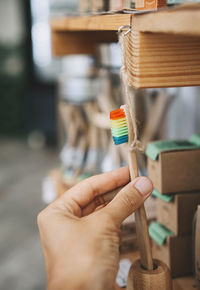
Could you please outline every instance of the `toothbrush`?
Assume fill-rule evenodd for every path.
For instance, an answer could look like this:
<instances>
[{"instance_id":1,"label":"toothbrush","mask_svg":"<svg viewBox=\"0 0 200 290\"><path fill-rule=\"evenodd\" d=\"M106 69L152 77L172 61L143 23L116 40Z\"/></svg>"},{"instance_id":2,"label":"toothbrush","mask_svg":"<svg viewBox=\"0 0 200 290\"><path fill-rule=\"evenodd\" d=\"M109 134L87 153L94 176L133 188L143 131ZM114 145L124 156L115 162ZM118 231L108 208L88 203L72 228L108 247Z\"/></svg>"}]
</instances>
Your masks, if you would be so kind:
<instances>
[{"instance_id":1,"label":"toothbrush","mask_svg":"<svg viewBox=\"0 0 200 290\"><path fill-rule=\"evenodd\" d=\"M110 119L112 136L114 141L115 145L119 145L121 144L128 143L129 147L130 147L134 139L134 131L131 116L130 110L128 105L125 105L118 109L110 112ZM140 254L141 260L141 264L145 270L153 270L153 263L151 249L150 240L148 230L147 220L144 205L142 205L135 213L135 218L137 234L138 243ZM131 180L139 176L136 155L136 150L128 150L128 160Z\"/></svg>"}]
</instances>

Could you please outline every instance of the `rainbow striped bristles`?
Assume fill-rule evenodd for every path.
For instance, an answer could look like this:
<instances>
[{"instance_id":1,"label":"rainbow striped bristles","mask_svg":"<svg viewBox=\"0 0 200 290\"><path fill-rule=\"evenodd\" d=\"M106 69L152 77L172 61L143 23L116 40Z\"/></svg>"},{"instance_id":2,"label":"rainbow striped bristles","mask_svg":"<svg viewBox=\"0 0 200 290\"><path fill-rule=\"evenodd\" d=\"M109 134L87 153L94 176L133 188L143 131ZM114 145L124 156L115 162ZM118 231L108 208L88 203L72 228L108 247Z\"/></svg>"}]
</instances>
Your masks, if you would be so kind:
<instances>
[{"instance_id":1,"label":"rainbow striped bristles","mask_svg":"<svg viewBox=\"0 0 200 290\"><path fill-rule=\"evenodd\" d=\"M128 129L125 112L124 113L124 109L121 108L110 112L110 119L112 136L114 141L115 145L118 145L129 142L128 141Z\"/></svg>"}]
</instances>

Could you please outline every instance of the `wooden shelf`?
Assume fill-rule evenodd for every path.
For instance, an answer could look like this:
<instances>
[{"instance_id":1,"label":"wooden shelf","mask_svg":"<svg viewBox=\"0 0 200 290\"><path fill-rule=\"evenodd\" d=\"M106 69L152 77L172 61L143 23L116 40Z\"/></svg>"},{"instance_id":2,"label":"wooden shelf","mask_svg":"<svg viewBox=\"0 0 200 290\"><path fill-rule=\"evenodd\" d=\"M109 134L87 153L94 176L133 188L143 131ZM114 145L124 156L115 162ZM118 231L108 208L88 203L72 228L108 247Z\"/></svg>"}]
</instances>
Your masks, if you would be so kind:
<instances>
[{"instance_id":1,"label":"wooden shelf","mask_svg":"<svg viewBox=\"0 0 200 290\"><path fill-rule=\"evenodd\" d=\"M166 33L183 35L192 36L200 36L200 4L184 4L171 9L170 9L157 12L153 12L145 14L134 15L134 17L132 20L132 25L136 31L144 32L161 33Z\"/></svg>"},{"instance_id":2,"label":"wooden shelf","mask_svg":"<svg viewBox=\"0 0 200 290\"><path fill-rule=\"evenodd\" d=\"M66 17L54 19L51 21L53 54L58 56L70 54L77 54L84 53L93 54L95 51L96 44L103 43L117 42L118 38L116 32L120 26L132 24L133 30L141 32L164 33L195 36L200 36L200 4L184 4L174 8L141 14L123 14L123 13L100 15L95 15L78 17Z\"/></svg>"},{"instance_id":3,"label":"wooden shelf","mask_svg":"<svg viewBox=\"0 0 200 290\"><path fill-rule=\"evenodd\" d=\"M120 26L123 25L130 25L131 21L131 14L112 14L108 15L102 15L75 17L67 17L55 19L54 18L51 22L51 27L53 31L60 31L64 32L71 31L117 31Z\"/></svg>"},{"instance_id":4,"label":"wooden shelf","mask_svg":"<svg viewBox=\"0 0 200 290\"><path fill-rule=\"evenodd\" d=\"M109 43L118 41L117 33L116 32L121 25L130 25L132 16L129 14L112 14L108 15L87 16L79 17L69 17L54 19L51 21L52 37L52 51L55 56L60 56L70 54L78 54L82 53L87 54L94 54L98 43Z\"/></svg>"}]
</instances>

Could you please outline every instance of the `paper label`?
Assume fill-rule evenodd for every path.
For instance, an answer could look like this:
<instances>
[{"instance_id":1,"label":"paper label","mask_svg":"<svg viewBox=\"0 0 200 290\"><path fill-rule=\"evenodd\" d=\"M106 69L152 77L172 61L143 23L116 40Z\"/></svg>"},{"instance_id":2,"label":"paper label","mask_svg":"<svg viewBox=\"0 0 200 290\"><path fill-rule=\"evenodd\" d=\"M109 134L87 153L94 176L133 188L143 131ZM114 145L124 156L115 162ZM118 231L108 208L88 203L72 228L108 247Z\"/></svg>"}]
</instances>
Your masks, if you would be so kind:
<instances>
[{"instance_id":1,"label":"paper label","mask_svg":"<svg viewBox=\"0 0 200 290\"><path fill-rule=\"evenodd\" d=\"M192 136L189 141L197 146L200 146L200 134L196 134L192 135Z\"/></svg>"},{"instance_id":2,"label":"paper label","mask_svg":"<svg viewBox=\"0 0 200 290\"><path fill-rule=\"evenodd\" d=\"M168 236L170 236L174 235L173 232L168 229L158 222L154 222L149 225L149 234L152 239L160 246L164 244Z\"/></svg>"},{"instance_id":3,"label":"paper label","mask_svg":"<svg viewBox=\"0 0 200 290\"><path fill-rule=\"evenodd\" d=\"M174 195L170 195L160 194L155 188L152 192L152 195L164 201L164 202L168 202L167 203L172 201L174 199Z\"/></svg>"},{"instance_id":4,"label":"paper label","mask_svg":"<svg viewBox=\"0 0 200 290\"><path fill-rule=\"evenodd\" d=\"M150 143L147 148L146 153L146 155L150 158L155 161L157 159L160 152L174 151L187 150L196 149L200 148L200 146L198 146L195 144L187 140L166 140L162 141L159 141Z\"/></svg>"}]
</instances>

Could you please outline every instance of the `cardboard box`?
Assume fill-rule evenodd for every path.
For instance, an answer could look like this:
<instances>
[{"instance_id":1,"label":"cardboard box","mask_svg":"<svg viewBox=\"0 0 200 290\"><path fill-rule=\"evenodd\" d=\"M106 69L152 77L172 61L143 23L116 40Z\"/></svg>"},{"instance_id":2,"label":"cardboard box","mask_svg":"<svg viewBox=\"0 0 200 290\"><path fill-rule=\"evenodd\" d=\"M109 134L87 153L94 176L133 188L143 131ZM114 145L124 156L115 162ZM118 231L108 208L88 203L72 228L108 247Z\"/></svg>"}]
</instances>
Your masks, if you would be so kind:
<instances>
[{"instance_id":1,"label":"cardboard box","mask_svg":"<svg viewBox=\"0 0 200 290\"><path fill-rule=\"evenodd\" d=\"M110 0L110 3L109 10L113 11L114 9L114 11L117 10L130 9L134 9L135 7L135 1L131 0Z\"/></svg>"},{"instance_id":2,"label":"cardboard box","mask_svg":"<svg viewBox=\"0 0 200 290\"><path fill-rule=\"evenodd\" d=\"M192 276L187 276L185 277L184 277L173 279L173 290L190 290L194 289L195 290L200 289L200 285L198 285L198 284L194 277Z\"/></svg>"},{"instance_id":3,"label":"cardboard box","mask_svg":"<svg viewBox=\"0 0 200 290\"><path fill-rule=\"evenodd\" d=\"M153 258L156 258L161 260L168 265L169 269L170 267L172 277L177 277L181 276L190 275L191 274L193 269L192 266L192 237L190 236L168 236L164 245L159 246L155 241L152 241L152 248Z\"/></svg>"},{"instance_id":4,"label":"cardboard box","mask_svg":"<svg viewBox=\"0 0 200 290\"><path fill-rule=\"evenodd\" d=\"M194 260L195 268L195 274L196 280L197 280L199 284L199 288L197 289L200 289L200 206L198 206L198 209L196 215L195 233L195 250L194 252L195 256Z\"/></svg>"},{"instance_id":5,"label":"cardboard box","mask_svg":"<svg viewBox=\"0 0 200 290\"><path fill-rule=\"evenodd\" d=\"M183 192L200 191L200 146L186 140L177 140L173 141L160 141L151 143L147 148L146 153L148 157L148 176L152 181L156 190L157 190L162 194L170 194L179 192L181 193Z\"/></svg>"},{"instance_id":6,"label":"cardboard box","mask_svg":"<svg viewBox=\"0 0 200 290\"><path fill-rule=\"evenodd\" d=\"M109 0L92 0L92 12L101 12L108 11L109 7Z\"/></svg>"},{"instance_id":7,"label":"cardboard box","mask_svg":"<svg viewBox=\"0 0 200 290\"><path fill-rule=\"evenodd\" d=\"M154 1L150 0L136 0L135 3L136 9L141 10L152 10L156 9L155 10L159 8L163 8L167 6L166 0L152 0Z\"/></svg>"},{"instance_id":8,"label":"cardboard box","mask_svg":"<svg viewBox=\"0 0 200 290\"><path fill-rule=\"evenodd\" d=\"M87 13L91 12L92 0L79 0L79 5L78 9L80 14L87 14Z\"/></svg>"},{"instance_id":9,"label":"cardboard box","mask_svg":"<svg viewBox=\"0 0 200 290\"><path fill-rule=\"evenodd\" d=\"M176 235L187 235L192 234L192 226L193 218L198 206L200 203L200 191L199 193L177 194L175 195L173 200L170 202L166 202L162 200L159 197L157 200L157 221L164 225L164 226L170 230Z\"/></svg>"}]
</instances>

